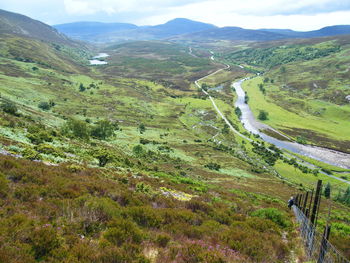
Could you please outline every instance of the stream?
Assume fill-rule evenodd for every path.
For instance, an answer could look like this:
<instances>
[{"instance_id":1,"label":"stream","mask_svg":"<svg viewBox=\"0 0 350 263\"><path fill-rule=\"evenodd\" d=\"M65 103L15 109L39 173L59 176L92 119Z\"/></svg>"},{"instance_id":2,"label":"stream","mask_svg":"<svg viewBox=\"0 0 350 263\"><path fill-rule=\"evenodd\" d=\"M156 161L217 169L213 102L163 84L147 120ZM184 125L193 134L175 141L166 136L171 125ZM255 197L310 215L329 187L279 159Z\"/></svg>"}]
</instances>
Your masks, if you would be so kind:
<instances>
[{"instance_id":1,"label":"stream","mask_svg":"<svg viewBox=\"0 0 350 263\"><path fill-rule=\"evenodd\" d=\"M350 154L340 152L333 150L315 146L305 145L290 141L290 139L276 130L271 127L256 120L248 104L245 103L245 93L241 86L243 82L248 79L244 79L233 83L233 87L235 88L238 98L235 104L235 107L239 107L241 109L242 113L241 121L245 128L245 129L254 134L258 135L265 141L275 145L280 148L288 150L294 153L309 157L319 161L340 167L350 169ZM260 132L264 130L277 135L280 139L270 136L262 132Z\"/></svg>"}]
</instances>

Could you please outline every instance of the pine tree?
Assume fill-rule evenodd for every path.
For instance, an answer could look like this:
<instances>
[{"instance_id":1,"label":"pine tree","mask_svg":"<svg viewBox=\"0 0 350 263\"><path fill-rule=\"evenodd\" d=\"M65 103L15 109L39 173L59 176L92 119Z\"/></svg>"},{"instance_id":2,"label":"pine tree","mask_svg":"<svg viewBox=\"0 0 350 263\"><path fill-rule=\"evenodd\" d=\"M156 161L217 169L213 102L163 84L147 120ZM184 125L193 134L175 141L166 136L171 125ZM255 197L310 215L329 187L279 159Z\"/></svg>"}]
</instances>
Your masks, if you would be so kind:
<instances>
[{"instance_id":1,"label":"pine tree","mask_svg":"<svg viewBox=\"0 0 350 263\"><path fill-rule=\"evenodd\" d=\"M331 191L331 187L329 182L328 182L325 187L324 191L324 195L328 200L330 197Z\"/></svg>"}]
</instances>

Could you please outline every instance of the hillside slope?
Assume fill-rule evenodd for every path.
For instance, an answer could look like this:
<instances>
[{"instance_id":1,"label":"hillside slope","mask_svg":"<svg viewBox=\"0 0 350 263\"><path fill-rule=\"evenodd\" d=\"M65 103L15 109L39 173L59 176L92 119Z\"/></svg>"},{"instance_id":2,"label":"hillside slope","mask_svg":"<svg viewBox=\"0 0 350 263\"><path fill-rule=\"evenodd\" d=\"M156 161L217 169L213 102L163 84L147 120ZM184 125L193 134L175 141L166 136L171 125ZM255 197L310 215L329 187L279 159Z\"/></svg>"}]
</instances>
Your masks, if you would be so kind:
<instances>
[{"instance_id":1,"label":"hillside slope","mask_svg":"<svg viewBox=\"0 0 350 263\"><path fill-rule=\"evenodd\" d=\"M60 44L70 45L71 46L78 44L68 39L67 37L48 25L36 20L34 20L28 17L23 15L10 12L0 9L0 34L8 34L13 35L13 34L24 37L32 38L49 42Z\"/></svg>"}]
</instances>

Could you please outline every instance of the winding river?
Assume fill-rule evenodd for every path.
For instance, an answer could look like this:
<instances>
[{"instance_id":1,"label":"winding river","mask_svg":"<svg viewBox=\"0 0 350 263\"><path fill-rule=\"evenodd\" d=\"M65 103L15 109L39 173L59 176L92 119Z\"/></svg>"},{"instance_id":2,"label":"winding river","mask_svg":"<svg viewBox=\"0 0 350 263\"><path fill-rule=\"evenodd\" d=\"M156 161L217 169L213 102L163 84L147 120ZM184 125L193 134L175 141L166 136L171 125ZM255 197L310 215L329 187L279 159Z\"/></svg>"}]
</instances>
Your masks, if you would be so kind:
<instances>
[{"instance_id":1,"label":"winding river","mask_svg":"<svg viewBox=\"0 0 350 263\"><path fill-rule=\"evenodd\" d=\"M246 130L254 134L257 134L265 141L273 144L280 148L285 149L298 154L305 156L310 157L317 160L340 167L350 169L350 154L348 154L328 149L309 145L305 145L290 141L287 137L276 130L267 125L257 121L254 116L248 104L245 103L245 93L241 85L247 79L243 79L233 83L233 86L236 91L238 98L235 104L235 106L240 108L242 112L241 120ZM279 139L270 136L262 132L262 130L269 131L269 133L273 133L278 134ZM285 140L282 139L284 136Z\"/></svg>"}]
</instances>

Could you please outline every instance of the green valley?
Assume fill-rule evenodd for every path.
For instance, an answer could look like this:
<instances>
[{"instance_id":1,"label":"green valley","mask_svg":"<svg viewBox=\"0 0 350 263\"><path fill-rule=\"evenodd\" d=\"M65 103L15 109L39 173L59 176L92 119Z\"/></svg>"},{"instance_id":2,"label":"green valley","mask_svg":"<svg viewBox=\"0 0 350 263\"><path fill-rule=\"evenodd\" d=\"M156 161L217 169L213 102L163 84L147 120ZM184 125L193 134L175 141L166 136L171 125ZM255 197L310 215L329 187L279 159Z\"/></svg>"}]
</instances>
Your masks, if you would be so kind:
<instances>
[{"instance_id":1,"label":"green valley","mask_svg":"<svg viewBox=\"0 0 350 263\"><path fill-rule=\"evenodd\" d=\"M183 263L264 262L304 262L308 260L293 212L286 205L290 196L313 189L319 179L332 188L328 197L323 188L317 231L321 231L330 221L333 225L330 240L346 257L350 257L349 184L337 179L350 180L350 170L284 151L246 131L234 106L238 96L232 86L233 82L251 76L242 86L249 97L248 103L257 118L260 110L268 111L266 123L292 139L349 153L350 104L342 98L348 95L348 40L347 36L318 40L290 40L298 43L267 42L224 42L196 43L196 47L170 39L155 39L98 45L72 40L46 25L33 20L33 28L22 15L1 13L4 19L0 21L0 262L45 262L150 263L173 262ZM108 63L101 65L90 65L89 61L101 51L109 55L99 59ZM212 99L229 122L224 122L213 105ZM327 213L330 204L333 209L329 222ZM256 77L255 72L264 72Z\"/></svg>"}]
</instances>

